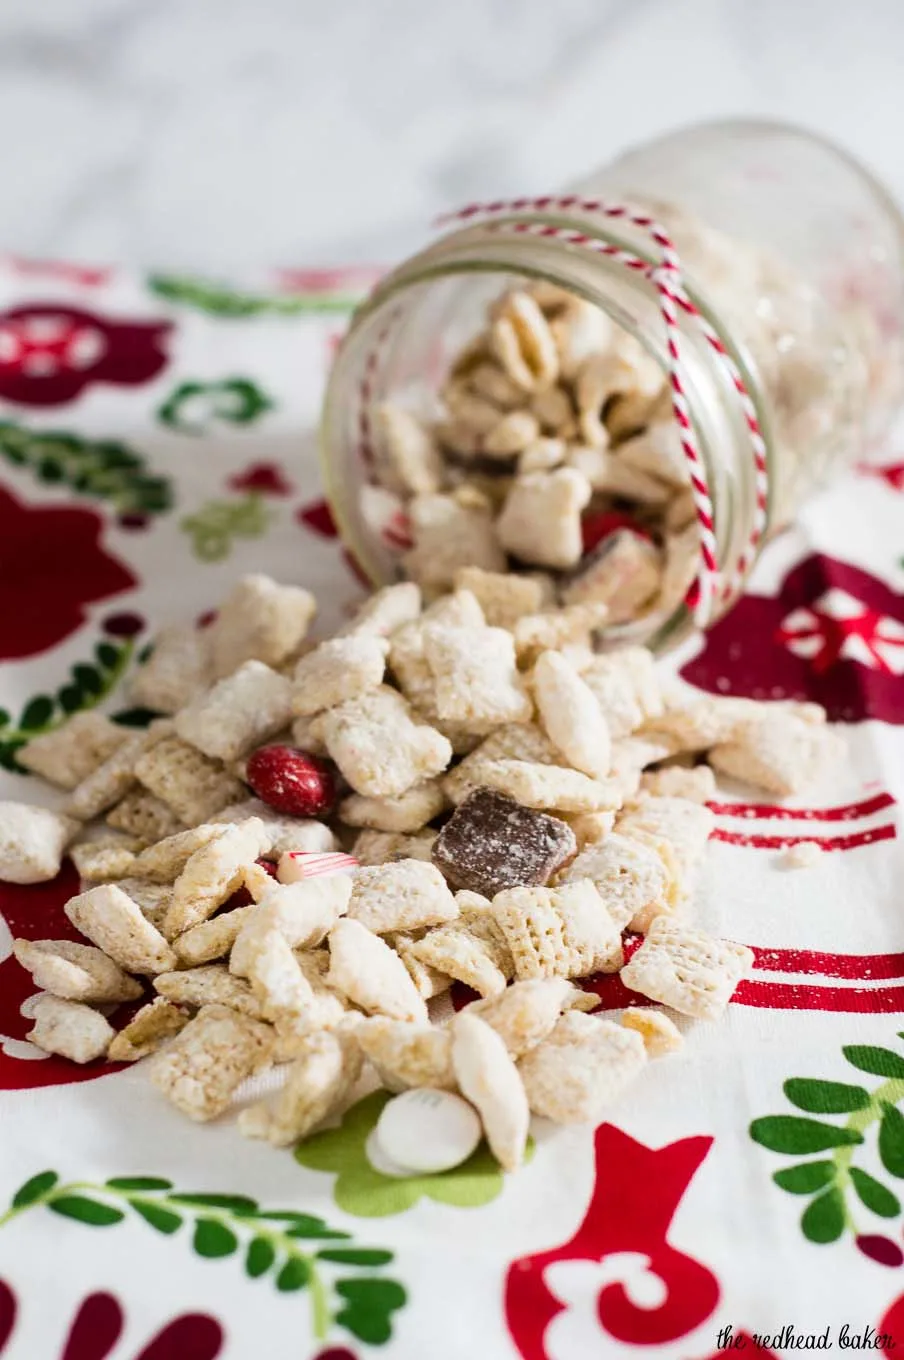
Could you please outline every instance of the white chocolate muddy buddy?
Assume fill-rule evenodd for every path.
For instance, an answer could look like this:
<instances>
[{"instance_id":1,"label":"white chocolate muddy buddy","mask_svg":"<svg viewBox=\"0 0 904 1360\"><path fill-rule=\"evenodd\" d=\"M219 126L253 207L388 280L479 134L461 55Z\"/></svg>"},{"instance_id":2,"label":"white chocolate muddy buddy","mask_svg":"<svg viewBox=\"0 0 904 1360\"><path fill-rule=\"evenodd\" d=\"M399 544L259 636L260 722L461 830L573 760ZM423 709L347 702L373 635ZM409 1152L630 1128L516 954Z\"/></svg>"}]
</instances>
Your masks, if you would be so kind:
<instances>
[{"instance_id":1,"label":"white chocolate muddy buddy","mask_svg":"<svg viewBox=\"0 0 904 1360\"><path fill-rule=\"evenodd\" d=\"M337 639L306 645L312 598L256 576L239 584L212 628L178 644L194 676L168 720L124 741L102 723L71 722L23 750L22 761L68 791L61 815L18 804L0 805L0 866L8 882L52 879L68 840L83 883L65 910L84 941L15 941L16 957L43 990L30 1039L75 1062L145 1060L154 1086L187 1118L204 1123L227 1113L246 1078L270 1066L285 1078L275 1095L242 1111L237 1130L280 1147L298 1142L375 1083L394 1093L370 1150L384 1174L400 1176L445 1168L470 1155L481 1136L509 1172L523 1160L531 1113L561 1124L600 1119L656 1059L684 1042L672 1016L716 1020L753 960L746 946L710 937L694 923L694 887L713 822L714 767L770 792L792 793L840 753L841 742L814 706L765 705L729 698L682 699L664 691L650 653L630 646L598 658L588 646L593 618L557 604L543 575L498 575L472 563L446 564L449 591L434 589L426 611L416 582L387 587L367 600ZM511 413L526 393L541 427L562 414L561 403L538 402L558 373L580 366L579 337L557 342L541 308L514 303L478 368L474 400L503 402ZM583 979L618 972L649 1005L601 1018ZM121 806L156 799L168 832L111 833ZM147 1003L117 1034L109 1007L143 996ZM134 683L148 697L164 674L152 655ZM477 994L453 1017L447 994L456 986ZM178 688L169 666L159 696L169 706ZM634 935L634 955L625 963L625 931ZM562 513L579 513L570 491Z\"/></svg>"},{"instance_id":2,"label":"white chocolate muddy buddy","mask_svg":"<svg viewBox=\"0 0 904 1360\"><path fill-rule=\"evenodd\" d=\"M431 598L457 584L473 589L490 611L489 623L508 626L512 610L525 619L552 605L593 605L598 611L594 627L668 615L680 604L693 580L696 557L688 469L675 431L665 374L636 341L589 303L549 285L524 283L491 305L485 329L454 362L439 395L444 413L429 422L390 399L380 407L376 424L376 476L389 496L387 506L405 507L413 545L401 558L401 570ZM678 540L690 524L691 551L677 552Z\"/></svg>"}]
</instances>

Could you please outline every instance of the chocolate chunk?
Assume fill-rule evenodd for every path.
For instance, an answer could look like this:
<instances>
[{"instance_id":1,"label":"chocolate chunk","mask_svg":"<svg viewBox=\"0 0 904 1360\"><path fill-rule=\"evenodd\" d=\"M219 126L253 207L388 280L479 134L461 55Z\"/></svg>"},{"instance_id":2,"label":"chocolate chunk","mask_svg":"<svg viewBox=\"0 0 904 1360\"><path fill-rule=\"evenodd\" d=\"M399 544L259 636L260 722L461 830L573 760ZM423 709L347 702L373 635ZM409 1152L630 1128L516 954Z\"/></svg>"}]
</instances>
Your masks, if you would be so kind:
<instances>
[{"instance_id":1,"label":"chocolate chunk","mask_svg":"<svg viewBox=\"0 0 904 1360\"><path fill-rule=\"evenodd\" d=\"M524 807L504 794L490 788L478 788L461 803L439 834L432 848L432 860L454 888L472 890L489 897L504 889L521 885L545 885L554 872L577 852L574 833L568 824L547 814Z\"/></svg>"},{"instance_id":2,"label":"chocolate chunk","mask_svg":"<svg viewBox=\"0 0 904 1360\"><path fill-rule=\"evenodd\" d=\"M463 468L471 473L491 477L512 476L517 469L518 455L504 456L489 456L478 453L469 455L445 446L444 451L447 463Z\"/></svg>"}]
</instances>

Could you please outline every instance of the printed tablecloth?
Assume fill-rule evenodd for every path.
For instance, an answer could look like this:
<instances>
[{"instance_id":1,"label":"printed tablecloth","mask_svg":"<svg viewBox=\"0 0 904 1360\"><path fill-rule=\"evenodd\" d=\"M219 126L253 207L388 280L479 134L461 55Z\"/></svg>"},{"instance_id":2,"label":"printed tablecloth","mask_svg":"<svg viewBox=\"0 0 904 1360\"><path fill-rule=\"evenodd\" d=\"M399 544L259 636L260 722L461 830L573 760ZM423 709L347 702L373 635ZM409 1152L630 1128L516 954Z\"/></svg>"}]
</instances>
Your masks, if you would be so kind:
<instances>
[{"instance_id":1,"label":"printed tablecloth","mask_svg":"<svg viewBox=\"0 0 904 1360\"><path fill-rule=\"evenodd\" d=\"M409 1360L584 1360L611 1355L706 1360L732 1339L749 1354L788 1354L804 1342L830 1352L904 1339L904 894L897 804L904 791L904 464L890 446L883 465L863 469L823 497L763 557L746 600L679 659L685 680L713 693L818 699L844 730L850 755L833 784L779 808L726 788L696 908L702 925L752 945L757 962L720 1024L688 1024L686 1050L650 1067L598 1129L537 1127L530 1163L516 1177L503 1177L483 1153L448 1174L394 1182L370 1169L362 1148L384 1097L372 1094L294 1154L241 1139L229 1118L197 1128L166 1106L139 1068L72 1067L25 1042L33 984L9 953L11 937L71 935L61 906L78 884L70 866L50 885L0 888L0 1350L2 1360L360 1360L376 1355ZM0 273L0 797L51 802L54 794L15 767L21 741L96 703L126 724L147 720L128 700L128 673L160 624L205 614L241 573L257 569L316 590L327 629L345 615L361 591L321 497L313 431L329 358L363 274L285 271L236 290L194 280L3 260ZM781 868L781 848L814 838L826 853L805 872ZM630 995L613 976L598 985L603 1007L620 1007Z\"/></svg>"}]
</instances>

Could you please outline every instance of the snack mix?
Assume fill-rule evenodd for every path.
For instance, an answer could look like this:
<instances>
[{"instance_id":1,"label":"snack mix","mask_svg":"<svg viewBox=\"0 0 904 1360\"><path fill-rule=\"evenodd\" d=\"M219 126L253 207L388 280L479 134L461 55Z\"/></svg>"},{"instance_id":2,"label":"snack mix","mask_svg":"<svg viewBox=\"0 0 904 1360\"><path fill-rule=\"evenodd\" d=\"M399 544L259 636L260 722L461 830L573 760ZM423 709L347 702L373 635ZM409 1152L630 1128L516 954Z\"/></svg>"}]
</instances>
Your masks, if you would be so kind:
<instances>
[{"instance_id":1,"label":"snack mix","mask_svg":"<svg viewBox=\"0 0 904 1360\"><path fill-rule=\"evenodd\" d=\"M40 988L31 1042L75 1062L144 1060L155 1087L190 1120L208 1121L227 1111L247 1077L278 1064L285 1079L276 1094L240 1109L239 1132L285 1147L336 1117L362 1087L384 1085L401 1103L370 1151L375 1164L397 1176L467 1158L481 1133L502 1168L517 1169L525 1154L531 1113L559 1123L600 1120L647 1063L680 1048L688 1020L717 1020L753 961L749 948L711 936L694 921L694 886L706 853L717 773L783 796L819 779L842 747L818 706L703 696L665 686L651 653L633 644L597 651L607 626L675 605L686 593L696 565L696 519L658 368L582 300L535 284L497 301L484 334L457 360L443 394L446 416L427 425L396 404L382 408L380 479L409 515L413 542L403 564L409 579L373 593L336 637L312 643L313 596L258 575L240 581L207 628L168 627L133 682L137 698L160 716L137 735L96 714L80 715L21 749L20 763L65 792L59 810L0 802L0 880L24 884L52 880L68 852L83 881L65 911L84 941L15 941L16 956ZM646 1002L601 1018L582 980L614 972ZM410 1131L406 1110L429 1130L437 1162ZM116 1032L114 1006L131 1002L132 1018Z\"/></svg>"},{"instance_id":2,"label":"snack mix","mask_svg":"<svg viewBox=\"0 0 904 1360\"><path fill-rule=\"evenodd\" d=\"M379 406L374 434L373 484L362 488L362 514L367 522L405 524L412 543L399 562L405 575L420 585L428 601L457 586L475 593L490 627L512 630L517 652L557 647L571 629L578 640L588 629L666 617L681 603L693 581L698 551L697 521L686 460L681 447L664 372L636 341L591 303L549 284L535 283L510 291L490 306L485 330L460 353L439 393L441 417L423 417L392 400ZM487 664L503 665L503 654L483 639ZM430 647L437 665L442 642Z\"/></svg>"}]
</instances>

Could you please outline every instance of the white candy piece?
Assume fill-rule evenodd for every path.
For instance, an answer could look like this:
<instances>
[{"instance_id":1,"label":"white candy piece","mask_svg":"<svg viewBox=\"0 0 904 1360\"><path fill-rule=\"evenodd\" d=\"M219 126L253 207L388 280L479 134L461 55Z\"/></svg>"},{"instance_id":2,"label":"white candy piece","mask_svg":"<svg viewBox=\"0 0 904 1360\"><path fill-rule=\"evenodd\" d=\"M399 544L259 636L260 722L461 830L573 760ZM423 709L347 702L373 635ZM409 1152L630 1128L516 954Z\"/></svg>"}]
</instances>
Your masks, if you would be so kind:
<instances>
[{"instance_id":1,"label":"white candy piece","mask_svg":"<svg viewBox=\"0 0 904 1360\"><path fill-rule=\"evenodd\" d=\"M376 1127L371 1130L365 1144L365 1155L372 1168L382 1175L397 1179L406 1179L417 1173L410 1168L402 1166L390 1160L380 1144Z\"/></svg>"},{"instance_id":2,"label":"white candy piece","mask_svg":"<svg viewBox=\"0 0 904 1360\"><path fill-rule=\"evenodd\" d=\"M409 1174L435 1174L459 1165L472 1154L480 1142L483 1130L479 1116L469 1103L453 1092L423 1088L404 1092L389 1101L381 1112L374 1131L378 1150L395 1166L409 1169Z\"/></svg>"}]
</instances>

